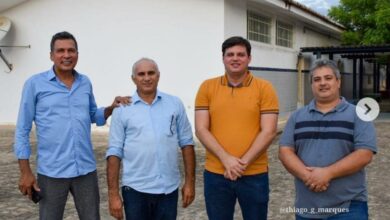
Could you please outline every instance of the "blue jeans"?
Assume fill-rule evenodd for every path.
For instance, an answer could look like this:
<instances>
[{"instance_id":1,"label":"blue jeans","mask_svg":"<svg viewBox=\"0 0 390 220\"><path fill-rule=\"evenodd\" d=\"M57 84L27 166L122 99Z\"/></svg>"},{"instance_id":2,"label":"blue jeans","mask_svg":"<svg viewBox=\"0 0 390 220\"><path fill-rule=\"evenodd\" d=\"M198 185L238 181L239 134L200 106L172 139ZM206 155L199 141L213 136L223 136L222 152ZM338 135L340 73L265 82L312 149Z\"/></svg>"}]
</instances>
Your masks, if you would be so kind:
<instances>
[{"instance_id":1,"label":"blue jeans","mask_svg":"<svg viewBox=\"0 0 390 220\"><path fill-rule=\"evenodd\" d=\"M322 219L325 220L368 220L368 207L367 202L360 201L356 201L352 200L350 204L349 211L336 214L336 215L326 218ZM296 215L296 220L310 220L313 218L306 218ZM317 219L312 219L315 220L319 220Z\"/></svg>"},{"instance_id":2,"label":"blue jeans","mask_svg":"<svg viewBox=\"0 0 390 220\"><path fill-rule=\"evenodd\" d=\"M152 194L139 192L127 186L122 186L122 194L124 205L126 220L176 220L177 213L178 193L178 189L169 194Z\"/></svg>"},{"instance_id":3,"label":"blue jeans","mask_svg":"<svg viewBox=\"0 0 390 220\"><path fill-rule=\"evenodd\" d=\"M234 181L226 179L223 175L212 173L206 170L204 171L204 191L207 213L209 220L233 220L235 204L237 199L241 208L242 213L244 220L263 220L267 219L267 214L269 195L269 188L268 173L266 173L255 175L244 176Z\"/></svg>"}]
</instances>

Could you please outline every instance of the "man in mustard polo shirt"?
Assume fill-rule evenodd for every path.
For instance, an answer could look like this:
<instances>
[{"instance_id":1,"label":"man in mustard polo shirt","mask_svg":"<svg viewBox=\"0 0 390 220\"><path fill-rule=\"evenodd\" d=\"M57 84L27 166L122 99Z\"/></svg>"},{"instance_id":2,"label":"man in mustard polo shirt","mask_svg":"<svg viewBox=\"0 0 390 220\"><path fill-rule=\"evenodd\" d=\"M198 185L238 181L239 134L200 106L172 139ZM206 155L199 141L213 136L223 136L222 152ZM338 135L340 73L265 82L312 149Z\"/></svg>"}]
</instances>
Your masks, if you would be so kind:
<instances>
[{"instance_id":1,"label":"man in mustard polo shirt","mask_svg":"<svg viewBox=\"0 0 390 220\"><path fill-rule=\"evenodd\" d=\"M267 219L268 200L269 196L268 177L268 161L266 152L276 134L278 111L278 102L275 90L268 81L254 77L248 69L251 58L251 45L247 40L241 37L231 37L222 44L223 61L225 68L225 75L210 79L203 82L198 91L195 106L195 121L196 135L207 150L204 177L204 191L207 213L210 220L226 220L233 219L235 203L239 202L244 219Z\"/></svg>"}]
</instances>

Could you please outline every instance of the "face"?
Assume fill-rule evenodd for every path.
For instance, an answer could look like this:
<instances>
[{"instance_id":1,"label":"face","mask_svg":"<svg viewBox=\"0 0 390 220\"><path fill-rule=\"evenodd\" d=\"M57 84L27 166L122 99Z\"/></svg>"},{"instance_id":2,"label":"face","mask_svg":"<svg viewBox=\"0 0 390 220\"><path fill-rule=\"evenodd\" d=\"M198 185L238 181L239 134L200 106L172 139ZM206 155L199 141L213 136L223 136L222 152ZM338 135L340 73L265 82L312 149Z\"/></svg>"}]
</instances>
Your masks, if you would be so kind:
<instances>
[{"instance_id":1,"label":"face","mask_svg":"<svg viewBox=\"0 0 390 220\"><path fill-rule=\"evenodd\" d=\"M226 49L223 57L223 61L227 74L245 74L247 71L248 66L251 60L251 56L248 55L245 46L239 45L237 45Z\"/></svg>"},{"instance_id":2,"label":"face","mask_svg":"<svg viewBox=\"0 0 390 220\"><path fill-rule=\"evenodd\" d=\"M141 95L146 95L155 93L157 90L158 83L159 79L159 73L155 65L151 62L146 61L142 61L136 66L134 76L133 74L132 79L135 84L137 88L138 93Z\"/></svg>"},{"instance_id":3,"label":"face","mask_svg":"<svg viewBox=\"0 0 390 220\"><path fill-rule=\"evenodd\" d=\"M331 68L327 67L322 67L315 70L313 76L311 85L313 94L317 101L329 102L332 101L339 99L339 91L341 82L340 79L337 79Z\"/></svg>"},{"instance_id":4,"label":"face","mask_svg":"<svg viewBox=\"0 0 390 220\"><path fill-rule=\"evenodd\" d=\"M62 40L56 40L54 43L53 51L50 52L50 57L51 59L54 63L55 69L57 73L68 72L72 72L77 63L78 59L78 52L75 46L75 42L73 40L69 39L64 39Z\"/></svg>"}]
</instances>

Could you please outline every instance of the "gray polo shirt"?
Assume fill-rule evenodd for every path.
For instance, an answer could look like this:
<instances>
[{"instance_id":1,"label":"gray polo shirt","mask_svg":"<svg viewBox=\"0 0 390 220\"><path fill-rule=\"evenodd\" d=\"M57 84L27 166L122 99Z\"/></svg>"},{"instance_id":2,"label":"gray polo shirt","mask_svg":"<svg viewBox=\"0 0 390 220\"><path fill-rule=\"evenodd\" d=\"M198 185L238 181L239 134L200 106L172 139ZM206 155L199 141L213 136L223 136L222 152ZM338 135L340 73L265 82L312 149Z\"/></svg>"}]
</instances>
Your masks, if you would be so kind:
<instances>
[{"instance_id":1,"label":"gray polo shirt","mask_svg":"<svg viewBox=\"0 0 390 220\"><path fill-rule=\"evenodd\" d=\"M368 149L376 153L376 135L374 126L372 122L365 122L358 118L355 111L356 106L349 103L342 97L340 103L331 111L324 114L317 110L315 104L315 100L313 100L306 106L296 111L290 116L280 140L280 146L294 147L296 153L306 166L311 167L325 167L330 165L345 157L357 149ZM296 214L305 217L313 218L318 217L324 218L338 213L347 211L351 200L367 201L367 195L365 175L364 169L353 174L332 180L327 190L323 192L311 192L300 179L295 178L296 194L295 204Z\"/></svg>"}]
</instances>

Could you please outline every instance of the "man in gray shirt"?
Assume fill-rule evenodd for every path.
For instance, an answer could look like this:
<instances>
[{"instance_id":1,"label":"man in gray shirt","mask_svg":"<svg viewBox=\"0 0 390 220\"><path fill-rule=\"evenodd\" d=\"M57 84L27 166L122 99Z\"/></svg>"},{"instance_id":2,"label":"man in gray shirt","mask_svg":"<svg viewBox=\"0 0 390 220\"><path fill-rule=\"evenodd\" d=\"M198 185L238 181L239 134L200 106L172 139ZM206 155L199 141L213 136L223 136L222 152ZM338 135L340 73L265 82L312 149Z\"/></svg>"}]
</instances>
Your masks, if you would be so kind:
<instances>
[{"instance_id":1,"label":"man in gray shirt","mask_svg":"<svg viewBox=\"0 0 390 220\"><path fill-rule=\"evenodd\" d=\"M311 85L314 98L308 105L296 111L290 116L280 140L279 157L285 167L295 178L296 195L295 204L296 219L343 219L364 220L368 219L367 192L364 167L369 164L376 150L376 138L375 129L372 122L366 122L359 119L355 111L355 106L347 102L339 93L340 85L340 73L334 61L324 60L317 60L310 71Z\"/></svg>"}]
</instances>

